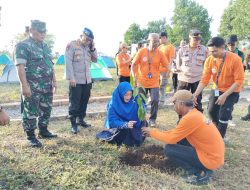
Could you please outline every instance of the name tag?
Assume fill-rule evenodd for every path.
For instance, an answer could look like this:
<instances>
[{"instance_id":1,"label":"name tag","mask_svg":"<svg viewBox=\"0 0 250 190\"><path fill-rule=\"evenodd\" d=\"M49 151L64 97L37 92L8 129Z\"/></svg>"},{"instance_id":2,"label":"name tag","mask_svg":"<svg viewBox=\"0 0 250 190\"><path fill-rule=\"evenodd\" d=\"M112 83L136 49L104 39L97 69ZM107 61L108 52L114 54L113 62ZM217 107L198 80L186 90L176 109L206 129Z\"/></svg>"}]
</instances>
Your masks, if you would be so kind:
<instances>
[{"instance_id":1,"label":"name tag","mask_svg":"<svg viewBox=\"0 0 250 190\"><path fill-rule=\"evenodd\" d=\"M215 97L219 97L220 93L219 95L219 90L217 89L215 89L214 92Z\"/></svg>"}]
</instances>

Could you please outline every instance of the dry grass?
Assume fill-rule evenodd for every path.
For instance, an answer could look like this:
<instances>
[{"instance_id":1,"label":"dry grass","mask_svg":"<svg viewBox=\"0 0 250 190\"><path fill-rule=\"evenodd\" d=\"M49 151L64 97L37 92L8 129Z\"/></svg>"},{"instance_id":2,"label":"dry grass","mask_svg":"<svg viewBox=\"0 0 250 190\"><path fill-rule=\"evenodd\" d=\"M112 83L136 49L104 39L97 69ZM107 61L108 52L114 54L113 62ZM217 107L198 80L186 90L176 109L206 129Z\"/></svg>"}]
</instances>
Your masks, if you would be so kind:
<instances>
[{"instance_id":1,"label":"dry grass","mask_svg":"<svg viewBox=\"0 0 250 190\"><path fill-rule=\"evenodd\" d=\"M172 169L170 165L165 165L162 149L163 144L155 141L151 139L147 139L142 147L128 150L132 154L139 151L142 155L141 159L146 162L132 166L120 161L129 153L124 147L119 149L115 146L101 143L95 140L95 133L103 129L104 118L97 116L88 120L95 126L90 129L82 129L78 135L71 135L69 131L69 121L53 121L50 125L50 129L58 134L59 138L52 140L42 140L44 147L41 149L27 148L26 141L20 123L13 123L9 126L0 128L0 189L58 189L87 189L130 190L181 189L185 190L202 189L220 189L231 190L240 189L245 190L250 188L250 155L249 151L250 145L249 139L250 131L250 122L240 122L239 117L246 112L247 107L247 103L241 102L235 109L234 117L237 127L229 127L228 135L230 143L226 150L225 165L215 173L214 179L212 183L206 186L198 187L186 184L179 176L179 171ZM170 109L165 109L159 111L158 124L160 129L167 129L171 128L175 125L177 118L176 114ZM148 150L155 144L155 148L153 152ZM139 157L131 157L130 159L139 159Z\"/></svg>"},{"instance_id":2,"label":"dry grass","mask_svg":"<svg viewBox=\"0 0 250 190\"><path fill-rule=\"evenodd\" d=\"M111 95L112 92L117 84L117 82L116 69L109 69L110 73L112 74L113 80L111 81L100 81L93 83L93 87L91 92L93 97L100 96L107 96ZM20 88L19 83L15 83L5 84L0 83L0 103L15 102L20 101ZM56 75L57 79L58 87L57 91L54 96L54 99L68 98L68 83L69 82L64 79L64 65L56 65L55 68ZM0 73L2 73L1 71L4 67L0 65Z\"/></svg>"}]
</instances>

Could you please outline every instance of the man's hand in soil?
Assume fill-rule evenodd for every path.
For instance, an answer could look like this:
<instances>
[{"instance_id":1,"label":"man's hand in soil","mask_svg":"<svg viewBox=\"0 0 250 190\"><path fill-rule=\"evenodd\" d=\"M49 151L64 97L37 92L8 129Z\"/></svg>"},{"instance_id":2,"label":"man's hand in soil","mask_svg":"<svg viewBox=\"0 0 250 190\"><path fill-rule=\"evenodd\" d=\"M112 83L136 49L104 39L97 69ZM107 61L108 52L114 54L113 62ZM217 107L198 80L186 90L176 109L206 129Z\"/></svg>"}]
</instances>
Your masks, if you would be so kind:
<instances>
[{"instance_id":1,"label":"man's hand in soil","mask_svg":"<svg viewBox=\"0 0 250 190\"><path fill-rule=\"evenodd\" d=\"M148 136L149 138L150 134L150 130L152 130L148 127L142 127L142 131L144 136Z\"/></svg>"}]
</instances>

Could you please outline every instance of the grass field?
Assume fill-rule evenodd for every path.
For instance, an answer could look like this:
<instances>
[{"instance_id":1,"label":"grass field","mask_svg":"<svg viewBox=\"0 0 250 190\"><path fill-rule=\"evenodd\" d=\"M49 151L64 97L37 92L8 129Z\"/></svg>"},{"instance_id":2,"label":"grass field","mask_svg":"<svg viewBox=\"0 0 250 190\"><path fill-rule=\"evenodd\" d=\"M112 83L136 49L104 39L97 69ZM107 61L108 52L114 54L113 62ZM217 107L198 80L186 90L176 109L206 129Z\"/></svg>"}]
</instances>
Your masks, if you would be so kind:
<instances>
[{"instance_id":1,"label":"grass field","mask_svg":"<svg viewBox=\"0 0 250 190\"><path fill-rule=\"evenodd\" d=\"M109 69L110 72L114 80L110 81L99 81L94 83L92 88L91 95L92 97L101 96L109 96L113 93L112 92L118 83L117 78L116 72L116 68L114 69ZM15 83L13 84L0 84L0 103L3 103L20 101L20 88L19 83ZM54 95L54 99L68 98L68 83L69 82L64 79L64 65L56 65L55 68L58 86L57 91ZM250 87L250 84L248 84L248 80L250 83L250 72L246 72L246 74L245 85L249 85ZM0 73L2 73L3 67L4 69L3 65L0 65ZM171 87L172 80L169 80L169 84Z\"/></svg>"},{"instance_id":2,"label":"grass field","mask_svg":"<svg viewBox=\"0 0 250 190\"><path fill-rule=\"evenodd\" d=\"M163 155L163 144L148 138L145 142L142 147L127 150L124 146L118 150L116 146L106 144L96 141L95 134L103 128L104 118L99 116L87 120L95 126L90 129L82 129L78 135L71 135L69 131L69 121L65 120L52 121L49 128L60 136L56 139L52 140L42 140L44 147L40 149L28 148L26 144L25 136L19 122L15 122L8 126L0 128L0 189L21 190L39 190L43 189L52 190L56 189L65 190L77 189L116 190L156 190L161 189L170 190L174 189L183 190L209 189L210 190L245 190L250 189L250 143L249 139L250 133L250 123L240 121L239 117L246 112L247 106L247 102L241 102L235 107L234 116L234 120L238 126L229 128L228 132L229 144L226 149L225 161L225 165L215 173L213 182L206 186L198 187L187 184L179 177L180 170L176 170L172 168L168 161ZM177 117L170 107L169 109L160 110L157 122L160 129L167 129L171 128L176 124Z\"/></svg>"},{"instance_id":3,"label":"grass field","mask_svg":"<svg viewBox=\"0 0 250 190\"><path fill-rule=\"evenodd\" d=\"M109 96L113 93L112 92L117 84L117 80L116 69L109 69L110 72L113 78L113 80L109 81L99 81L94 83L93 86L91 93L92 98L93 97L100 96ZM0 82L0 103L3 103L20 101L20 88L19 83L5 84L1 84ZM54 96L54 99L68 98L68 81L64 79L64 65L57 65L56 64L55 69L57 80L57 84L58 86L57 91ZM3 67L4 69L3 65L0 65L0 73L2 73Z\"/></svg>"}]
</instances>

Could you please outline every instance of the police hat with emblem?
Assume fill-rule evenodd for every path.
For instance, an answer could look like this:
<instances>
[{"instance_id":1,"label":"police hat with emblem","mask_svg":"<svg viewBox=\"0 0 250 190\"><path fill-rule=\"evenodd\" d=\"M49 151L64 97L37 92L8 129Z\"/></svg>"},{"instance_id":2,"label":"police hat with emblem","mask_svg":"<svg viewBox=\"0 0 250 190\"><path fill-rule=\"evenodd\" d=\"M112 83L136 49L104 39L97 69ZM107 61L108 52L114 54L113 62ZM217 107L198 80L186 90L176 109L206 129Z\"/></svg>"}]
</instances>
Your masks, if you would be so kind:
<instances>
[{"instance_id":1,"label":"police hat with emblem","mask_svg":"<svg viewBox=\"0 0 250 190\"><path fill-rule=\"evenodd\" d=\"M189 36L192 37L201 37L202 32L200 30L196 29L191 29L193 30L190 30Z\"/></svg>"},{"instance_id":2,"label":"police hat with emblem","mask_svg":"<svg viewBox=\"0 0 250 190\"><path fill-rule=\"evenodd\" d=\"M94 39L94 36L92 31L88 28L84 28L83 33L84 34L88 37L92 39Z\"/></svg>"},{"instance_id":3,"label":"police hat with emblem","mask_svg":"<svg viewBox=\"0 0 250 190\"><path fill-rule=\"evenodd\" d=\"M31 28L39 32L40 33L45 33L46 31L46 23L39 20L31 20Z\"/></svg>"}]
</instances>

